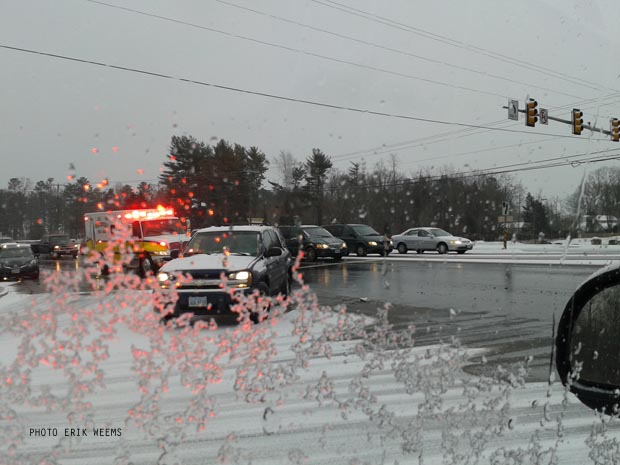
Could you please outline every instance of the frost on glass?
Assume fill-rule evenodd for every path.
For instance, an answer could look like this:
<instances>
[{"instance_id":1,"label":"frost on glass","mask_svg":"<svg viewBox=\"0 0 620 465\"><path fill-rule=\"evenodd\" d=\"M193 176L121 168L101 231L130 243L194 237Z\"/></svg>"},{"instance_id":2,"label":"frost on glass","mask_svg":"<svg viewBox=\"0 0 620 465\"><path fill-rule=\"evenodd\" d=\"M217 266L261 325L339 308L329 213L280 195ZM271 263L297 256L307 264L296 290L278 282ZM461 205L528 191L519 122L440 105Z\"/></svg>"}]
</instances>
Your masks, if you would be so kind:
<instances>
[{"instance_id":1,"label":"frost on glass","mask_svg":"<svg viewBox=\"0 0 620 465\"><path fill-rule=\"evenodd\" d=\"M565 430L563 418L570 409L569 394L548 387L548 394L530 400L524 393L529 359L509 367L489 366L484 375L469 375L462 369L470 363L486 363L485 355L465 347L455 338L436 345L417 346L415 325L398 330L389 322L390 304L380 307L373 319L350 313L345 306L322 307L295 265L294 276L297 283L289 297L279 296L267 300L257 294L241 299L234 309L239 315L239 324L220 327L213 321L191 323L189 315L163 323L162 318L176 298L175 289L160 289L154 276L143 279L122 269L130 263L127 240L117 227L116 243L101 256L90 255L79 272L52 271L43 277L49 293L18 310L1 313L2 339L8 348L0 368L0 454L5 464L66 464L95 448L106 463L321 463L339 456L343 463L557 464ZM618 442L606 432L614 423L592 417L590 435L581 441L593 463L613 463L618 457ZM122 435L102 440L62 435L65 428L122 428ZM32 428L59 428L58 436L29 434ZM97 275L105 263L112 270L105 280ZM250 312L260 312L262 322L253 324Z\"/></svg>"}]
</instances>

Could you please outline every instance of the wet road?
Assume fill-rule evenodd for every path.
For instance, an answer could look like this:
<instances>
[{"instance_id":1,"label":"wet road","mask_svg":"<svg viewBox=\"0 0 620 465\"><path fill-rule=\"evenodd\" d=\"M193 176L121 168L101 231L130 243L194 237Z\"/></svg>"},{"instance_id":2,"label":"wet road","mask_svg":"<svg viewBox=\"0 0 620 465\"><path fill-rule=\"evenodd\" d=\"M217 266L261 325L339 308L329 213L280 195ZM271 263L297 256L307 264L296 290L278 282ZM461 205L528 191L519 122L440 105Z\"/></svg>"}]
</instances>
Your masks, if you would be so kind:
<instances>
[{"instance_id":1,"label":"wet road","mask_svg":"<svg viewBox=\"0 0 620 465\"><path fill-rule=\"evenodd\" d=\"M386 302L394 304L389 320L400 329L415 323L418 343L423 344L449 341L455 336L466 346L487 348L490 352L486 357L489 364L499 363L504 364L520 361L533 355L531 379L541 381L548 378L553 326L576 287L598 268L590 266L570 266L515 264L461 263L402 261L360 260L305 268L306 282L316 291L321 303L331 305L345 303L349 309L371 315ZM473 370L485 369L480 365L469 367Z\"/></svg>"},{"instance_id":2,"label":"wet road","mask_svg":"<svg viewBox=\"0 0 620 465\"><path fill-rule=\"evenodd\" d=\"M415 324L418 344L432 344L457 338L467 347L482 347L490 350L486 357L490 367L497 363L508 364L533 356L531 380L547 380L551 351L552 331L566 303L577 286L598 268L593 266L473 263L443 261L389 260L366 258L338 263L324 262L302 267L305 280L317 294L321 305L346 304L349 310L374 316L378 307L391 302L390 322L400 329ZM77 270L83 262L66 257L60 260L40 260L41 272ZM42 293L46 291L42 284L23 282L15 290L26 293ZM470 370L486 369L483 365L473 365Z\"/></svg>"}]
</instances>

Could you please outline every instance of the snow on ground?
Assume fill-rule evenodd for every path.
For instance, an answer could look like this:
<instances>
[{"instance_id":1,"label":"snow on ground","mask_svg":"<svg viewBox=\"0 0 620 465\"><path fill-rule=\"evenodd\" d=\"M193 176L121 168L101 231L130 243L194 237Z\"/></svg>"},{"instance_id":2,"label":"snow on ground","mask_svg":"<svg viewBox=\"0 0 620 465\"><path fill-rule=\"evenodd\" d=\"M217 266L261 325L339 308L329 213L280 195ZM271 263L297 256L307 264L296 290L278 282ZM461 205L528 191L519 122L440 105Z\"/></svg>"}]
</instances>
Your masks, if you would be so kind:
<instances>
[{"instance_id":1,"label":"snow on ground","mask_svg":"<svg viewBox=\"0 0 620 465\"><path fill-rule=\"evenodd\" d=\"M149 323L151 292L123 290L89 295L70 293L26 296L10 293L0 299L0 430L0 455L5 454L2 463L123 464L209 464L214 463L267 464L315 464L574 463L617 463L619 430L617 423L604 424L557 384L523 382L524 367L505 367L487 378L467 376L461 368L482 351L453 344L411 347L413 332L396 335L386 323L382 310L371 320L333 309L320 309L310 296L300 291L294 310L274 316L258 325L245 324L209 329L173 328ZM86 427L86 437L65 437L65 428ZM32 435L30 429L56 428L57 437ZM69 340L81 344L77 357L70 354ZM611 457L595 462L588 456L609 451ZM100 332L111 336L106 340L97 339ZM111 436L95 436L92 428ZM15 373L26 375L23 386ZM85 394L75 387L94 391ZM606 425L607 432L596 431Z\"/></svg>"},{"instance_id":2,"label":"snow on ground","mask_svg":"<svg viewBox=\"0 0 620 465\"><path fill-rule=\"evenodd\" d=\"M150 338L122 324L108 343L107 357L96 362L104 377L102 385L82 400L93 403L87 420L71 422L71 416L79 417L80 410L51 412L16 395L20 390L10 391L4 372L1 400L5 433L16 425L24 440L11 451L16 463L56 463L71 464L152 463L334 464L477 463L553 463L595 463L587 457L594 451L585 440L618 439L618 428L614 422L602 436L592 429L601 422L556 383L550 387L546 383L524 384L518 370L499 372L492 378L474 378L460 370L472 355L481 355L477 349L435 345L402 350L392 344L389 327L382 331L381 318L374 321L348 320L334 310L310 315L316 308L307 312L297 309L252 327L234 326L182 335L191 343L183 350L204 350L193 360L203 365L183 368L178 362L169 374L167 393L148 386L144 395L137 386L143 377L136 374L136 349L148 351ZM31 370L27 398L36 399L45 385L61 400L70 383L60 370L41 364ZM23 314L26 308L48 312L49 295L25 296L10 293L0 300L0 317ZM74 294L65 296L65 303L87 311L117 300L112 296L86 296ZM0 339L2 370L15 360L19 338L4 329ZM359 334L363 339L336 340L320 339L334 329L360 331L369 323L377 325L378 333ZM218 371L202 397L182 385L197 385L186 377L210 370ZM211 358L226 340L236 346L238 357ZM65 437L65 428L87 425L87 437ZM184 330L165 327L160 336L169 343ZM30 429L56 428L58 436L44 437L30 434ZM68 329L72 320L71 313L56 315L60 329ZM94 437L93 428L112 428L103 433L120 432L121 436ZM146 411L152 408L153 418L131 414L141 402ZM190 415L206 416L205 430L198 430ZM6 420L6 407L13 408L18 420ZM244 339L249 332L261 335L250 342ZM133 291L137 302L145 292ZM136 426L136 418L144 421L147 427ZM146 377L156 384L160 375Z\"/></svg>"}]
</instances>

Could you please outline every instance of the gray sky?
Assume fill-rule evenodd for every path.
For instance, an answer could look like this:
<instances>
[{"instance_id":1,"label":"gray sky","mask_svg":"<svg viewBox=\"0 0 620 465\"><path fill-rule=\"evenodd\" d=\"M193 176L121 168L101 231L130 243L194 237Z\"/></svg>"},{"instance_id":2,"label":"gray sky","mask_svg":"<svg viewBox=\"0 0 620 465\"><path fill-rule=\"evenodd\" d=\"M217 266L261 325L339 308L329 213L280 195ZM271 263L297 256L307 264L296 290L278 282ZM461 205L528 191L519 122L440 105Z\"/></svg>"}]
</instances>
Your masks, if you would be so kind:
<instances>
[{"instance_id":1,"label":"gray sky","mask_svg":"<svg viewBox=\"0 0 620 465\"><path fill-rule=\"evenodd\" d=\"M510 129L497 131L368 114L291 102L132 72L0 48L0 80L2 164L0 187L12 177L66 181L71 163L77 168L75 174L97 182L106 177L115 182L156 181L172 135L190 134L206 142L219 138L262 149L270 158L285 149L302 161L316 146L331 156L336 167L346 170L351 161L365 160L369 167L395 153L405 173L449 164L457 171L490 168L580 154L579 161L593 152L620 148L605 136L587 132L572 138L570 126L558 123L526 129L522 115L518 122L507 121L506 100L533 97L554 116L569 119L572 107L583 109L585 119L607 129L609 117L620 116L620 35L617 31L617 6L609 1L496 1L447 2L346 0L202 0L186 1L108 0L112 4L167 18L157 18L84 0L0 0L0 44L274 95L416 118ZM563 196L574 191L585 169L618 165L617 160L588 165L560 167L516 173L527 189L544 197ZM271 170L268 178L277 180L278 172Z\"/></svg>"}]
</instances>

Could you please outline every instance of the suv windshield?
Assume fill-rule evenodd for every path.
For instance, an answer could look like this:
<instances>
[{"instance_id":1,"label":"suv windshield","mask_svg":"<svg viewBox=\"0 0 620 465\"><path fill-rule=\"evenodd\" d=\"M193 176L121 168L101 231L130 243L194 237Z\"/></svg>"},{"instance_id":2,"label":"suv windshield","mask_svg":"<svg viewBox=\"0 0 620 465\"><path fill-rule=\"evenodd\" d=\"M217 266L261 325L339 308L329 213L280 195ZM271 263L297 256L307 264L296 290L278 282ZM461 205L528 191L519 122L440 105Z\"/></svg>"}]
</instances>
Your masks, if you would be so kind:
<instances>
[{"instance_id":1,"label":"suv windshield","mask_svg":"<svg viewBox=\"0 0 620 465\"><path fill-rule=\"evenodd\" d=\"M380 235L377 231L370 227L365 225L360 225L356 226L352 226L353 230L360 235L365 236L373 236Z\"/></svg>"},{"instance_id":2,"label":"suv windshield","mask_svg":"<svg viewBox=\"0 0 620 465\"><path fill-rule=\"evenodd\" d=\"M53 236L50 236L50 244L53 245L65 245L69 243L69 237L66 235L57 235Z\"/></svg>"},{"instance_id":3,"label":"suv windshield","mask_svg":"<svg viewBox=\"0 0 620 465\"><path fill-rule=\"evenodd\" d=\"M254 256L258 255L259 234L255 231L219 231L217 232L198 232L191 240L187 246L187 255L196 254L201 254L224 253L226 250L232 254L237 254Z\"/></svg>"}]
</instances>

